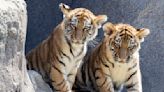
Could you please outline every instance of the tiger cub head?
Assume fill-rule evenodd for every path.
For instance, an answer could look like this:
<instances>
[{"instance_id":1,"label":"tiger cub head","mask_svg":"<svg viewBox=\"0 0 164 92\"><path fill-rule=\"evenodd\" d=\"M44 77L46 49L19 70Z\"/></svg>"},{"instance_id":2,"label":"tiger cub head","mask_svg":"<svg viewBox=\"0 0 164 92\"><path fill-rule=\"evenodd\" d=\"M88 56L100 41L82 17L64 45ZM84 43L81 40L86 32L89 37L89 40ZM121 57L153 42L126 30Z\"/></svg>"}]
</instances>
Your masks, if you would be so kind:
<instances>
[{"instance_id":1,"label":"tiger cub head","mask_svg":"<svg viewBox=\"0 0 164 92\"><path fill-rule=\"evenodd\" d=\"M128 24L117 24L107 23L105 24L104 24L103 28L105 35L104 41L106 45L107 51L108 52L112 54L110 55L114 58L113 59L115 62L126 63L133 59L133 57L134 53L139 51L140 47L140 43L143 42L144 38L145 37L149 34L150 30L145 28L139 29L137 29L132 26Z\"/></svg>"},{"instance_id":2,"label":"tiger cub head","mask_svg":"<svg viewBox=\"0 0 164 92\"><path fill-rule=\"evenodd\" d=\"M98 29L102 27L100 26L105 22L107 21L107 16L105 15L99 15L97 16L92 13L92 12L87 9L83 8L78 8L72 9L71 10L69 6L62 3L59 6L62 12L64 17L63 22L65 29L65 36L68 40L69 41L72 43L77 44L84 44L84 43L94 39L97 35L98 33Z\"/></svg>"}]
</instances>

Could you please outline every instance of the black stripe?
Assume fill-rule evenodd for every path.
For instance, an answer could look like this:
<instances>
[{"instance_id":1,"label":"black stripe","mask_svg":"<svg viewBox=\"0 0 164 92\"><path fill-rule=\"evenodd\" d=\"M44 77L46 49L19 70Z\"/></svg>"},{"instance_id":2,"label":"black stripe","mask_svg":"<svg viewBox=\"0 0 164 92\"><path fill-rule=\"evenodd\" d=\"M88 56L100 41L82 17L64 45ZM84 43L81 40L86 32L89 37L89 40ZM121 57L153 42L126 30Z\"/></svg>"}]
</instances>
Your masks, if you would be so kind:
<instances>
[{"instance_id":1,"label":"black stripe","mask_svg":"<svg viewBox=\"0 0 164 92\"><path fill-rule=\"evenodd\" d=\"M28 70L33 70L32 67L33 67L32 63L32 59L30 58L32 58L31 53L31 52L26 55L27 66Z\"/></svg>"},{"instance_id":2,"label":"black stripe","mask_svg":"<svg viewBox=\"0 0 164 92\"><path fill-rule=\"evenodd\" d=\"M131 34L129 35L133 35L134 34L130 31L127 31Z\"/></svg>"},{"instance_id":3,"label":"black stripe","mask_svg":"<svg viewBox=\"0 0 164 92\"><path fill-rule=\"evenodd\" d=\"M34 65L33 57L34 59L35 57L34 58L35 54L35 52L33 56L30 57L33 59L30 60L31 64L31 70L35 70ZM32 54L34 53L29 53Z\"/></svg>"},{"instance_id":4,"label":"black stripe","mask_svg":"<svg viewBox=\"0 0 164 92\"><path fill-rule=\"evenodd\" d=\"M134 84L126 85L126 88L129 89L134 88L134 87L137 83Z\"/></svg>"},{"instance_id":5,"label":"black stripe","mask_svg":"<svg viewBox=\"0 0 164 92\"><path fill-rule=\"evenodd\" d=\"M73 56L74 56L73 52L70 46L70 52L72 55Z\"/></svg>"},{"instance_id":6,"label":"black stripe","mask_svg":"<svg viewBox=\"0 0 164 92\"><path fill-rule=\"evenodd\" d=\"M101 70L101 68L95 68L94 70L94 74L96 74L96 71ZM100 78L100 77L95 75L95 78L96 80Z\"/></svg>"},{"instance_id":7,"label":"black stripe","mask_svg":"<svg viewBox=\"0 0 164 92\"><path fill-rule=\"evenodd\" d=\"M41 75L45 77L45 72L43 62L39 62L41 63L38 63L38 67L41 74Z\"/></svg>"},{"instance_id":8,"label":"black stripe","mask_svg":"<svg viewBox=\"0 0 164 92\"><path fill-rule=\"evenodd\" d=\"M30 70L29 65L28 63L26 67L27 67L27 70Z\"/></svg>"},{"instance_id":9,"label":"black stripe","mask_svg":"<svg viewBox=\"0 0 164 92\"><path fill-rule=\"evenodd\" d=\"M64 79L59 83L58 82L57 86L61 86L65 81Z\"/></svg>"},{"instance_id":10,"label":"black stripe","mask_svg":"<svg viewBox=\"0 0 164 92\"><path fill-rule=\"evenodd\" d=\"M110 60L106 57L104 57L112 66L114 69L114 63L110 62ZM99 58L102 62L103 64L103 61L101 57L99 55ZM109 67L108 65L107 67Z\"/></svg>"},{"instance_id":11,"label":"black stripe","mask_svg":"<svg viewBox=\"0 0 164 92\"><path fill-rule=\"evenodd\" d=\"M67 92L71 90L68 90L68 85L65 91L58 91L61 92ZM66 82L63 87L64 89L64 87L66 84Z\"/></svg>"},{"instance_id":12,"label":"black stripe","mask_svg":"<svg viewBox=\"0 0 164 92\"><path fill-rule=\"evenodd\" d=\"M92 83L92 78L90 77L93 75L93 72L90 73L89 68L89 63L87 61L87 69L88 75L87 73L88 77L89 80L84 82L86 82L86 85L88 81L90 82L90 85L92 89L94 86L93 81ZM92 75L91 75L91 74L92 74Z\"/></svg>"},{"instance_id":13,"label":"black stripe","mask_svg":"<svg viewBox=\"0 0 164 92\"><path fill-rule=\"evenodd\" d=\"M97 87L101 87L106 83L107 79L106 77L104 81L101 85L102 86L97 85L99 86Z\"/></svg>"},{"instance_id":14,"label":"black stripe","mask_svg":"<svg viewBox=\"0 0 164 92\"><path fill-rule=\"evenodd\" d=\"M114 69L114 63L113 63L109 61L109 62L112 66Z\"/></svg>"},{"instance_id":15,"label":"black stripe","mask_svg":"<svg viewBox=\"0 0 164 92\"><path fill-rule=\"evenodd\" d=\"M107 64L104 64L106 63L102 61L102 63L105 67L110 68Z\"/></svg>"},{"instance_id":16,"label":"black stripe","mask_svg":"<svg viewBox=\"0 0 164 92\"><path fill-rule=\"evenodd\" d=\"M114 69L114 63L110 62L110 61L107 57L106 59L112 66Z\"/></svg>"},{"instance_id":17,"label":"black stripe","mask_svg":"<svg viewBox=\"0 0 164 92\"><path fill-rule=\"evenodd\" d=\"M69 46L70 50L70 53L74 56L73 52L71 48L72 48L71 44L68 40L67 37L65 37L66 41Z\"/></svg>"},{"instance_id":18,"label":"black stripe","mask_svg":"<svg viewBox=\"0 0 164 92\"><path fill-rule=\"evenodd\" d=\"M32 64L31 65L31 60L26 59L28 60L26 60L27 64L27 70L31 70Z\"/></svg>"},{"instance_id":19,"label":"black stripe","mask_svg":"<svg viewBox=\"0 0 164 92\"><path fill-rule=\"evenodd\" d=\"M118 91L120 88L120 86L116 85L116 82L114 82L113 85L114 90Z\"/></svg>"},{"instance_id":20,"label":"black stripe","mask_svg":"<svg viewBox=\"0 0 164 92\"><path fill-rule=\"evenodd\" d=\"M95 68L94 70L94 74L96 74L96 71L101 70L101 68Z\"/></svg>"},{"instance_id":21,"label":"black stripe","mask_svg":"<svg viewBox=\"0 0 164 92\"><path fill-rule=\"evenodd\" d=\"M106 88L108 87L107 91L108 90L110 92L111 92L112 89L114 89L113 85L114 86L112 81L110 81L109 83L108 81Z\"/></svg>"},{"instance_id":22,"label":"black stripe","mask_svg":"<svg viewBox=\"0 0 164 92\"><path fill-rule=\"evenodd\" d=\"M100 78L99 76L95 76L96 81L97 79L101 79Z\"/></svg>"},{"instance_id":23,"label":"black stripe","mask_svg":"<svg viewBox=\"0 0 164 92\"><path fill-rule=\"evenodd\" d=\"M101 68L95 68L94 70L95 72L94 73L99 70L101 70Z\"/></svg>"},{"instance_id":24,"label":"black stripe","mask_svg":"<svg viewBox=\"0 0 164 92\"><path fill-rule=\"evenodd\" d=\"M74 90L74 92L79 92L78 90L82 89L83 84L80 81L77 77L75 78L75 82L72 89ZM84 83L84 82L83 82ZM81 92L81 91L80 92Z\"/></svg>"},{"instance_id":25,"label":"black stripe","mask_svg":"<svg viewBox=\"0 0 164 92\"><path fill-rule=\"evenodd\" d=\"M106 88L109 88L106 90L110 91L111 87L109 87L111 83L108 82L106 86Z\"/></svg>"},{"instance_id":26,"label":"black stripe","mask_svg":"<svg viewBox=\"0 0 164 92\"><path fill-rule=\"evenodd\" d=\"M42 60L38 58L40 58L39 52L40 51L36 50L36 56L37 54L36 59L36 69L39 73L40 72L39 63L40 62L41 64L41 61L39 60Z\"/></svg>"},{"instance_id":27,"label":"black stripe","mask_svg":"<svg viewBox=\"0 0 164 92\"><path fill-rule=\"evenodd\" d=\"M63 86L61 87L64 88L66 84L64 79L59 83L55 85L59 86ZM63 89L56 89L55 87L55 92L59 91L60 92L61 92L61 90ZM66 91L62 91L63 92L67 92L68 90L67 91L68 87L67 87ZM62 84L63 84L64 85L62 85Z\"/></svg>"},{"instance_id":28,"label":"black stripe","mask_svg":"<svg viewBox=\"0 0 164 92\"><path fill-rule=\"evenodd\" d=\"M135 88L127 90L131 92L136 92L137 91L138 92L137 89L133 89Z\"/></svg>"},{"instance_id":29,"label":"black stripe","mask_svg":"<svg viewBox=\"0 0 164 92\"><path fill-rule=\"evenodd\" d=\"M120 34L125 30L122 30L118 33Z\"/></svg>"},{"instance_id":30,"label":"black stripe","mask_svg":"<svg viewBox=\"0 0 164 92\"><path fill-rule=\"evenodd\" d=\"M66 66L65 63L60 60L59 59L56 55L56 57L57 61L65 67Z\"/></svg>"},{"instance_id":31,"label":"black stripe","mask_svg":"<svg viewBox=\"0 0 164 92\"><path fill-rule=\"evenodd\" d=\"M68 88L68 87L67 85L66 91L63 92L65 92L69 91Z\"/></svg>"},{"instance_id":32,"label":"black stripe","mask_svg":"<svg viewBox=\"0 0 164 92\"><path fill-rule=\"evenodd\" d=\"M62 87L63 89L66 85L66 84L65 82Z\"/></svg>"},{"instance_id":33,"label":"black stripe","mask_svg":"<svg viewBox=\"0 0 164 92\"><path fill-rule=\"evenodd\" d=\"M81 69L82 76L82 80L83 80L85 84L86 82L86 77L85 70L87 69L84 68L84 64Z\"/></svg>"},{"instance_id":34,"label":"black stripe","mask_svg":"<svg viewBox=\"0 0 164 92\"><path fill-rule=\"evenodd\" d=\"M131 74L127 79L126 82L128 82L137 72L137 70Z\"/></svg>"},{"instance_id":35,"label":"black stripe","mask_svg":"<svg viewBox=\"0 0 164 92\"><path fill-rule=\"evenodd\" d=\"M71 60L71 58L65 54L65 53L61 51L61 54L66 57L70 60Z\"/></svg>"},{"instance_id":36,"label":"black stripe","mask_svg":"<svg viewBox=\"0 0 164 92\"><path fill-rule=\"evenodd\" d=\"M138 84L138 82L133 84L127 85L126 86L127 90L130 91L137 91L138 89L134 87Z\"/></svg>"},{"instance_id":37,"label":"black stripe","mask_svg":"<svg viewBox=\"0 0 164 92\"><path fill-rule=\"evenodd\" d=\"M137 66L137 64L136 62L133 66L128 69L128 71L129 71Z\"/></svg>"},{"instance_id":38,"label":"black stripe","mask_svg":"<svg viewBox=\"0 0 164 92\"><path fill-rule=\"evenodd\" d=\"M120 37L125 35L126 34L121 34Z\"/></svg>"},{"instance_id":39,"label":"black stripe","mask_svg":"<svg viewBox=\"0 0 164 92\"><path fill-rule=\"evenodd\" d=\"M104 73L106 76L111 78L111 75Z\"/></svg>"},{"instance_id":40,"label":"black stripe","mask_svg":"<svg viewBox=\"0 0 164 92\"><path fill-rule=\"evenodd\" d=\"M59 59L59 63L65 67L66 66L65 63L60 60Z\"/></svg>"},{"instance_id":41,"label":"black stripe","mask_svg":"<svg viewBox=\"0 0 164 92\"><path fill-rule=\"evenodd\" d=\"M34 55L35 53L35 61L34 59L33 64L36 66L33 66L33 67L35 71L39 72L38 69L38 56L37 51L36 49Z\"/></svg>"},{"instance_id":42,"label":"black stripe","mask_svg":"<svg viewBox=\"0 0 164 92\"><path fill-rule=\"evenodd\" d=\"M66 76L69 77L75 74L71 74L71 73Z\"/></svg>"},{"instance_id":43,"label":"black stripe","mask_svg":"<svg viewBox=\"0 0 164 92\"><path fill-rule=\"evenodd\" d=\"M60 71L62 70L60 70L55 66L52 67L57 70L59 73L64 74Z\"/></svg>"}]
</instances>

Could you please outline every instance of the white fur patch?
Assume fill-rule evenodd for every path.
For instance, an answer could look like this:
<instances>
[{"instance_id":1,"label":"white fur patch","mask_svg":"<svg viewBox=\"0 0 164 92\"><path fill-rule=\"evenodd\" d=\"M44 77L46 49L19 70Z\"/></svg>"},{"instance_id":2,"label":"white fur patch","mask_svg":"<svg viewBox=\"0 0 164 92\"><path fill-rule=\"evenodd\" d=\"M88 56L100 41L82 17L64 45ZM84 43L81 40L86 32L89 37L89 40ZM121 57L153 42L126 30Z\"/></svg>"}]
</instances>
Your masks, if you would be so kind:
<instances>
[{"instance_id":1,"label":"white fur patch","mask_svg":"<svg viewBox=\"0 0 164 92\"><path fill-rule=\"evenodd\" d=\"M72 24L77 26L78 22L78 21L77 17L73 16L71 20L71 24Z\"/></svg>"},{"instance_id":2,"label":"white fur patch","mask_svg":"<svg viewBox=\"0 0 164 92\"><path fill-rule=\"evenodd\" d=\"M111 69L111 75L112 79L115 83L119 85L123 83L127 78L128 72L127 73L129 66L127 63L119 63L117 62L113 65L115 65L114 68Z\"/></svg>"},{"instance_id":3,"label":"white fur patch","mask_svg":"<svg viewBox=\"0 0 164 92\"><path fill-rule=\"evenodd\" d=\"M70 9L70 7L68 5L61 3L60 2L59 7L62 7L66 9Z\"/></svg>"},{"instance_id":4,"label":"white fur patch","mask_svg":"<svg viewBox=\"0 0 164 92\"><path fill-rule=\"evenodd\" d=\"M134 53L133 57L135 61L133 62L134 61L132 61L128 63L124 63L114 62L114 68L111 68L110 73L111 71L111 75L113 82L115 82L117 86L123 84L124 84L124 83L126 80L130 75L130 74L136 70L136 68L138 68L138 66L135 68L131 69L133 70L128 71L129 68L133 66L134 66L134 62L140 64L138 63L140 62L136 62L140 60L138 60L139 58L139 53L137 52L135 53Z\"/></svg>"},{"instance_id":5,"label":"white fur patch","mask_svg":"<svg viewBox=\"0 0 164 92\"><path fill-rule=\"evenodd\" d=\"M63 57L63 61L64 61L66 65L66 70L65 68L66 72L65 70L66 73L70 73L71 70L79 67L81 63L83 57L85 56L87 49L87 45L85 42L84 45L82 45L72 44L72 53L74 54L74 58L71 54L69 54L71 58L71 60L69 60L69 59L65 57L64 59ZM77 57L76 56L80 53L82 53ZM77 60L80 60L81 58L81 61L78 62ZM83 51L81 52L81 51L83 47ZM67 51L69 51L68 49Z\"/></svg>"}]
</instances>

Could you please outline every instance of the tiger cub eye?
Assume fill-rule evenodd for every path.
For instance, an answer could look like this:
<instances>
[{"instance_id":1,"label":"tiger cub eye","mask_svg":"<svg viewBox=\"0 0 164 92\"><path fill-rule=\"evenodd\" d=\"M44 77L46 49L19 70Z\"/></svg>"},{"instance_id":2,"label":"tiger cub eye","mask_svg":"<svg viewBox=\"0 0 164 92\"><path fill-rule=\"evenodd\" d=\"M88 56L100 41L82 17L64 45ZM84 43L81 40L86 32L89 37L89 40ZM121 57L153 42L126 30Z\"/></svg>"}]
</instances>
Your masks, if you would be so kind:
<instances>
[{"instance_id":1,"label":"tiger cub eye","mask_svg":"<svg viewBox=\"0 0 164 92\"><path fill-rule=\"evenodd\" d=\"M122 46L121 45L121 37L118 36L116 37L114 43L115 41L115 46L118 47Z\"/></svg>"},{"instance_id":2,"label":"tiger cub eye","mask_svg":"<svg viewBox=\"0 0 164 92\"><path fill-rule=\"evenodd\" d=\"M130 50L134 49L137 45L136 41L133 39L132 38L129 42L128 47Z\"/></svg>"},{"instance_id":3,"label":"tiger cub eye","mask_svg":"<svg viewBox=\"0 0 164 92\"><path fill-rule=\"evenodd\" d=\"M85 31L87 31L91 29L91 25L86 25L84 28Z\"/></svg>"},{"instance_id":4,"label":"tiger cub eye","mask_svg":"<svg viewBox=\"0 0 164 92\"><path fill-rule=\"evenodd\" d=\"M110 48L111 51L114 51L114 47L112 45Z\"/></svg>"}]
</instances>

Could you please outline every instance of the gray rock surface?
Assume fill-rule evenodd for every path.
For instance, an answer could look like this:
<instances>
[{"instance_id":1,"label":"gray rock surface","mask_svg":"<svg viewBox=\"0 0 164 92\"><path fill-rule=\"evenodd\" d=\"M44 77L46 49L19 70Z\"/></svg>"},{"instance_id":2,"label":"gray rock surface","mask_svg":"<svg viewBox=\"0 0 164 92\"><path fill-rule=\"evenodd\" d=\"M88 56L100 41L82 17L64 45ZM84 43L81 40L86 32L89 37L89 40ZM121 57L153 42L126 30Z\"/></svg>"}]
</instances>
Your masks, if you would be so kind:
<instances>
[{"instance_id":1,"label":"gray rock surface","mask_svg":"<svg viewBox=\"0 0 164 92\"><path fill-rule=\"evenodd\" d=\"M49 86L49 85L44 82L44 80L43 80L41 75L35 71L31 70L28 70L28 73L32 83L35 90L35 92L52 92L52 90Z\"/></svg>"},{"instance_id":2,"label":"gray rock surface","mask_svg":"<svg viewBox=\"0 0 164 92\"><path fill-rule=\"evenodd\" d=\"M52 0L46 1L48 0L43 0L40 2L41 0L27 0L27 6L29 19L28 28L26 47L26 52L33 48L50 34L53 28L62 20L62 16L58 8L58 4L61 2L65 3L69 5L74 8L77 7L84 7L89 9L95 13L98 14L107 14L109 17L108 21L115 23L121 22L125 23L129 23L134 26L138 28L145 27L150 29L151 30L151 34L146 38L145 37L145 41L142 45L140 53L141 57L140 58L143 83L143 92L164 92L164 8L163 10L164 4L164 0L79 0ZM103 34L102 30L100 30L98 38L101 39L103 35Z\"/></svg>"},{"instance_id":3,"label":"gray rock surface","mask_svg":"<svg viewBox=\"0 0 164 92\"><path fill-rule=\"evenodd\" d=\"M27 73L26 68L26 62L24 54L25 50L24 52L25 46L24 48L25 42L26 30L27 22L26 5L24 1L22 0L0 0L0 92L34 92L33 88Z\"/></svg>"}]
</instances>

